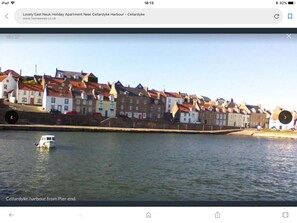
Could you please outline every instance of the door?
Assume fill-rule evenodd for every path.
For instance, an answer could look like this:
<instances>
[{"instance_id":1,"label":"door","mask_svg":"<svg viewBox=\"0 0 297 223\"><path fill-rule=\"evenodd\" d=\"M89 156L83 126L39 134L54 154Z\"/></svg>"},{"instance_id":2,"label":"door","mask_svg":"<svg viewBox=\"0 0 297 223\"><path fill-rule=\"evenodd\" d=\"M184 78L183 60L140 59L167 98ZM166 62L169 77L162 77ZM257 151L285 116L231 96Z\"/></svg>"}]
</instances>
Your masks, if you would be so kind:
<instances>
[{"instance_id":1,"label":"door","mask_svg":"<svg viewBox=\"0 0 297 223\"><path fill-rule=\"evenodd\" d=\"M85 115L86 115L86 107L83 107L82 110L82 114Z\"/></svg>"},{"instance_id":2,"label":"door","mask_svg":"<svg viewBox=\"0 0 297 223\"><path fill-rule=\"evenodd\" d=\"M109 111L105 110L105 117L108 117L108 112Z\"/></svg>"},{"instance_id":3,"label":"door","mask_svg":"<svg viewBox=\"0 0 297 223\"><path fill-rule=\"evenodd\" d=\"M34 102L34 98L30 98L30 104L32 104L33 106Z\"/></svg>"},{"instance_id":4,"label":"door","mask_svg":"<svg viewBox=\"0 0 297 223\"><path fill-rule=\"evenodd\" d=\"M57 109L61 112L62 112L62 106L60 105L58 105Z\"/></svg>"}]
</instances>

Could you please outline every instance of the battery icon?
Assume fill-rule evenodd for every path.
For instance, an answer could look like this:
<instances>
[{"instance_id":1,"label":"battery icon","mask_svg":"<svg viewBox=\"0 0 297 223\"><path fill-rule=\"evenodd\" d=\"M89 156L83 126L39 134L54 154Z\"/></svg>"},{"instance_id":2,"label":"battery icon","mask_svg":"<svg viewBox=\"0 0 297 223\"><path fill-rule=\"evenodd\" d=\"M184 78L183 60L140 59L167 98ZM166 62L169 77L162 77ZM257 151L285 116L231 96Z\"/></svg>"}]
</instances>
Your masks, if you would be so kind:
<instances>
[{"instance_id":1,"label":"battery icon","mask_svg":"<svg viewBox=\"0 0 297 223\"><path fill-rule=\"evenodd\" d=\"M288 1L288 4L291 5L292 5L296 3L293 1Z\"/></svg>"}]
</instances>

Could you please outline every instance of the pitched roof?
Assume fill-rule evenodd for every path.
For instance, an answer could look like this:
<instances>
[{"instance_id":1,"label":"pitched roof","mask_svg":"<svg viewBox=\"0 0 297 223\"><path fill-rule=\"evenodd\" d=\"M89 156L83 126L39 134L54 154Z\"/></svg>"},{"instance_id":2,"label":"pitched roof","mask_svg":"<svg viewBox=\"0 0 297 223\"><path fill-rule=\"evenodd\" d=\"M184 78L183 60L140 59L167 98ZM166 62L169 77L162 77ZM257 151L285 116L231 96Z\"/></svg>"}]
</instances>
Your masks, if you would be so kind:
<instances>
[{"instance_id":1,"label":"pitched roof","mask_svg":"<svg viewBox=\"0 0 297 223\"><path fill-rule=\"evenodd\" d=\"M84 73L82 70L81 72L71 71L60 70L56 68L56 72L55 77L57 78L61 78L60 75L63 75L63 78L72 79L76 79L81 80L87 75L92 73Z\"/></svg>"},{"instance_id":2,"label":"pitched roof","mask_svg":"<svg viewBox=\"0 0 297 223\"><path fill-rule=\"evenodd\" d=\"M89 100L95 99L95 96L91 93L87 91L83 90L72 90L72 94L74 98L82 98L82 94L85 94L86 95L86 99Z\"/></svg>"},{"instance_id":3,"label":"pitched roof","mask_svg":"<svg viewBox=\"0 0 297 223\"><path fill-rule=\"evenodd\" d=\"M136 96L149 97L149 95L145 89L144 88L140 88L140 85L139 85L136 87L135 88L131 87L125 87L118 81L119 82L115 83L115 87L118 93L122 93L127 94L130 96Z\"/></svg>"},{"instance_id":4,"label":"pitched roof","mask_svg":"<svg viewBox=\"0 0 297 223\"><path fill-rule=\"evenodd\" d=\"M0 82L1 82L8 77L6 76L8 75L1 75L0 78Z\"/></svg>"},{"instance_id":5,"label":"pitched roof","mask_svg":"<svg viewBox=\"0 0 297 223\"><path fill-rule=\"evenodd\" d=\"M195 106L196 105L190 104L177 104L178 108L180 111L181 112L185 113L189 113L191 109L193 110L197 110Z\"/></svg>"},{"instance_id":6,"label":"pitched roof","mask_svg":"<svg viewBox=\"0 0 297 223\"><path fill-rule=\"evenodd\" d=\"M12 75L12 77L16 79L20 77L20 74L19 74L13 70L7 69L9 70L4 71L3 73L7 74L7 76L10 72Z\"/></svg>"},{"instance_id":7,"label":"pitched roof","mask_svg":"<svg viewBox=\"0 0 297 223\"><path fill-rule=\"evenodd\" d=\"M157 91L153 89L151 90L147 90L148 93L150 97L155 98L159 97L158 96L158 91Z\"/></svg>"},{"instance_id":8,"label":"pitched roof","mask_svg":"<svg viewBox=\"0 0 297 223\"><path fill-rule=\"evenodd\" d=\"M70 80L69 83L72 87L77 88L85 88L86 87L84 83L84 82L79 81L75 80Z\"/></svg>"},{"instance_id":9,"label":"pitched roof","mask_svg":"<svg viewBox=\"0 0 297 223\"><path fill-rule=\"evenodd\" d=\"M200 96L201 98L202 99L206 102L212 101L211 100L209 97L205 96L200 95L202 96Z\"/></svg>"},{"instance_id":10,"label":"pitched roof","mask_svg":"<svg viewBox=\"0 0 297 223\"><path fill-rule=\"evenodd\" d=\"M53 97L57 97L72 98L72 93L68 88L64 87L65 88L61 87L57 87L49 86L47 88L47 95Z\"/></svg>"},{"instance_id":11,"label":"pitched roof","mask_svg":"<svg viewBox=\"0 0 297 223\"><path fill-rule=\"evenodd\" d=\"M110 90L110 88L108 84L102 83L86 82L85 83L86 87L89 88L100 90L107 91L109 92Z\"/></svg>"},{"instance_id":12,"label":"pitched roof","mask_svg":"<svg viewBox=\"0 0 297 223\"><path fill-rule=\"evenodd\" d=\"M260 106L256 105L246 105L247 108L253 113L263 113L263 112Z\"/></svg>"},{"instance_id":13,"label":"pitched roof","mask_svg":"<svg viewBox=\"0 0 297 223\"><path fill-rule=\"evenodd\" d=\"M21 90L34 91L43 92L43 88L42 85L35 85L29 84L19 83L18 85L18 89Z\"/></svg>"},{"instance_id":14,"label":"pitched roof","mask_svg":"<svg viewBox=\"0 0 297 223\"><path fill-rule=\"evenodd\" d=\"M167 98L168 97L181 98L183 97L178 93L176 92L163 92Z\"/></svg>"}]
</instances>

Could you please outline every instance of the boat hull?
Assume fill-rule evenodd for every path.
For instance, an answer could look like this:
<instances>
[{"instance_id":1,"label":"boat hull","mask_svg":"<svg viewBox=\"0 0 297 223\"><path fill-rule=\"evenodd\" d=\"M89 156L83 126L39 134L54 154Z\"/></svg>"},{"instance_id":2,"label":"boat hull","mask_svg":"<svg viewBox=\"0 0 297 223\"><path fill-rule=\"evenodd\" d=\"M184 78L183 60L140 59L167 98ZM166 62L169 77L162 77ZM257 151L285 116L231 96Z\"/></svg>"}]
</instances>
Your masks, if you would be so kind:
<instances>
[{"instance_id":1,"label":"boat hull","mask_svg":"<svg viewBox=\"0 0 297 223\"><path fill-rule=\"evenodd\" d=\"M56 147L56 143L52 141L47 141L49 142L44 142L44 143L40 145L39 143L38 147L40 148L44 148L51 149Z\"/></svg>"}]
</instances>

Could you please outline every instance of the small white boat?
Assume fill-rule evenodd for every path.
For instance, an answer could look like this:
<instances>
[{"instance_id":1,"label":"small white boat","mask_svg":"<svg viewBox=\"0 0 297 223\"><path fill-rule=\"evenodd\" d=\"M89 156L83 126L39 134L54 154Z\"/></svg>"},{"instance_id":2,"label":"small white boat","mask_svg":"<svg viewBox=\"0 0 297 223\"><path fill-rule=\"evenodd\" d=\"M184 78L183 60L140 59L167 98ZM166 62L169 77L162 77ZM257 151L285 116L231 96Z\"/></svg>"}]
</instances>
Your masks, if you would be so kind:
<instances>
[{"instance_id":1,"label":"small white boat","mask_svg":"<svg viewBox=\"0 0 297 223\"><path fill-rule=\"evenodd\" d=\"M51 148L55 148L56 146L55 136L53 135L43 135L40 140L39 142L40 143L35 145L39 148L46 148L50 149Z\"/></svg>"}]
</instances>

